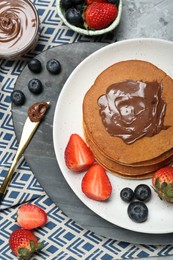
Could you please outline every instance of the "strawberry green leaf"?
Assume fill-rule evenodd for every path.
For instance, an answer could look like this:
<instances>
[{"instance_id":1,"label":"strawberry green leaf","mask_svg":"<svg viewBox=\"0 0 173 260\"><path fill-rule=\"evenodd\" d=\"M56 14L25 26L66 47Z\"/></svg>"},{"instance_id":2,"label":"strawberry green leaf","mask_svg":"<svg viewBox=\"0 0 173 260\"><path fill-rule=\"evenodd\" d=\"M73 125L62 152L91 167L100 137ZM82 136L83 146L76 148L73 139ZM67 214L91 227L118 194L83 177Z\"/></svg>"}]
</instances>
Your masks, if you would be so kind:
<instances>
[{"instance_id":1,"label":"strawberry green leaf","mask_svg":"<svg viewBox=\"0 0 173 260\"><path fill-rule=\"evenodd\" d=\"M31 239L30 244L31 252L34 252L36 248L35 245L34 241L32 240Z\"/></svg>"},{"instance_id":2,"label":"strawberry green leaf","mask_svg":"<svg viewBox=\"0 0 173 260\"><path fill-rule=\"evenodd\" d=\"M169 198L173 198L173 189L172 185L168 185L167 188L166 192L166 196Z\"/></svg>"},{"instance_id":3,"label":"strawberry green leaf","mask_svg":"<svg viewBox=\"0 0 173 260\"><path fill-rule=\"evenodd\" d=\"M43 242L39 242L38 244L37 242L37 248L36 249L37 251L40 250L44 247L44 243Z\"/></svg>"},{"instance_id":4,"label":"strawberry green leaf","mask_svg":"<svg viewBox=\"0 0 173 260\"><path fill-rule=\"evenodd\" d=\"M160 189L160 185L159 178L157 178L155 182L155 187L158 189Z\"/></svg>"},{"instance_id":5,"label":"strawberry green leaf","mask_svg":"<svg viewBox=\"0 0 173 260\"><path fill-rule=\"evenodd\" d=\"M164 181L161 185L161 190L164 191L167 187L167 183L165 182Z\"/></svg>"},{"instance_id":6,"label":"strawberry green leaf","mask_svg":"<svg viewBox=\"0 0 173 260\"><path fill-rule=\"evenodd\" d=\"M26 255L30 254L30 250L27 248L19 248L18 251L19 255L24 256L28 256Z\"/></svg>"}]
</instances>

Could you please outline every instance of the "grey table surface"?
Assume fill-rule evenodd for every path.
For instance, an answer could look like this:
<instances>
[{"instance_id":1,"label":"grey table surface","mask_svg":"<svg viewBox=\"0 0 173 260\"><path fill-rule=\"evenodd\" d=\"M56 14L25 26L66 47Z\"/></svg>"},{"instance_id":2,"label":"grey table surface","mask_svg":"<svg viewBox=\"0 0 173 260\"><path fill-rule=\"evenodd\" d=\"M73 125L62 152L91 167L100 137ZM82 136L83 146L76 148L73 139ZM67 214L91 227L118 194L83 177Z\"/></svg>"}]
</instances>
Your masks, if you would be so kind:
<instances>
[{"instance_id":1,"label":"grey table surface","mask_svg":"<svg viewBox=\"0 0 173 260\"><path fill-rule=\"evenodd\" d=\"M62 67L66 68L58 79L58 85L55 78L51 77L52 81L50 85L50 79L44 70L40 76L46 87L41 96L37 97L30 94L27 88L23 88L28 80L33 76L26 66L16 83L15 89L23 89L27 98L25 105L21 108L13 106L13 118L15 130L18 140L20 139L22 128L25 120L28 107L34 102L41 100L49 100L51 97L51 106L44 121L40 126L36 134L30 144L25 153L25 157L33 172L40 183L52 199L66 214L84 227L89 229L101 235L123 241L135 243L153 244L157 245L162 244L172 244L173 234L165 234L161 235L149 234L143 234L127 230L111 224L107 222L88 209L76 196L72 191L64 179L55 157L53 146L52 131L53 115L58 96L67 78L78 63L91 53L99 48L105 45L101 43L82 43L79 49L76 44L72 45L60 46L47 52L40 54L38 57L44 64L47 59L58 56L62 63ZM137 0L133 1L127 0L123 0L123 7L122 18L118 28L113 33L113 39L119 41L127 39L138 38L142 37L147 38L157 38L173 41L173 0Z\"/></svg>"}]
</instances>

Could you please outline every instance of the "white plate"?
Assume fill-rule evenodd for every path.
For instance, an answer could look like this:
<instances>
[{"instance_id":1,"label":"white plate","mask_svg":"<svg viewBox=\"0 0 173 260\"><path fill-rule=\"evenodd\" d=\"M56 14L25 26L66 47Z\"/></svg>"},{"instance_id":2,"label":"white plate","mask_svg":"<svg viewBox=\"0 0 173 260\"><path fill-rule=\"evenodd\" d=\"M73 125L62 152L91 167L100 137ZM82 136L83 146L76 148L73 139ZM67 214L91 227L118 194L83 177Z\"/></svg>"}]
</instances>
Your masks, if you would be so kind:
<instances>
[{"instance_id":1,"label":"white plate","mask_svg":"<svg viewBox=\"0 0 173 260\"><path fill-rule=\"evenodd\" d=\"M76 174L67 169L64 160L64 151L70 136L73 133L77 133L83 137L82 124L82 106L83 98L86 92L92 85L97 76L106 68L112 64L122 60L135 59L139 59L151 62L163 70L172 77L173 75L173 43L167 41L154 39L133 39L111 44L97 51L84 60L73 72L68 79L60 95L56 106L53 125L53 138L56 157L64 177L71 188L84 204L101 217L110 222L121 227L138 232L151 233L155 234L160 233L169 233L173 232L173 205L160 200L154 192L152 192L152 198L147 204L149 211L149 216L146 222L139 224L130 220L127 214L127 204L122 201L119 195L122 188L128 186L132 188L141 183L146 183L151 185L151 180L141 181L143 180L128 180L117 177L108 172L108 175L112 184L113 192L109 201L105 202L97 202L86 197L81 190L81 181L85 173Z\"/></svg>"}]
</instances>

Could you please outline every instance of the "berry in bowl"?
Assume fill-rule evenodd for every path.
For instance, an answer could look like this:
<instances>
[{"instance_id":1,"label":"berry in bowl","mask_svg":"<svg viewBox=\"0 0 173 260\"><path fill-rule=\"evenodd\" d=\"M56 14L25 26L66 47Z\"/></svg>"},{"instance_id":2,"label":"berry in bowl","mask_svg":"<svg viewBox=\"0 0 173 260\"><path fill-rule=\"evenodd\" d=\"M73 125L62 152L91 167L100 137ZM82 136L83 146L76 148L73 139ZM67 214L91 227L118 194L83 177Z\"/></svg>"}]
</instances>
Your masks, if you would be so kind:
<instances>
[{"instance_id":1,"label":"berry in bowl","mask_svg":"<svg viewBox=\"0 0 173 260\"><path fill-rule=\"evenodd\" d=\"M57 0L57 8L58 14L64 23L71 29L81 34L90 36L101 35L111 31L115 29L118 25L120 21L122 10L122 0Z\"/></svg>"}]
</instances>

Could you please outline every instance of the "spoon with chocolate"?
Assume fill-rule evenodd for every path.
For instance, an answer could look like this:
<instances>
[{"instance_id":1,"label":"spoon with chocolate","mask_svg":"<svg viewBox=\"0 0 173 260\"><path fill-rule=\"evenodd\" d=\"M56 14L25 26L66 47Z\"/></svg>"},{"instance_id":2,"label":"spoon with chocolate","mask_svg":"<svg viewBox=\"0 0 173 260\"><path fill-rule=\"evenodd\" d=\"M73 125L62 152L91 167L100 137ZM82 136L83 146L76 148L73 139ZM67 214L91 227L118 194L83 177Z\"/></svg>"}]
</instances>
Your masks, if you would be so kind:
<instances>
[{"instance_id":1,"label":"spoon with chocolate","mask_svg":"<svg viewBox=\"0 0 173 260\"><path fill-rule=\"evenodd\" d=\"M13 173L20 159L31 140L38 127L40 123L44 117L49 107L50 102L37 102L30 106L28 110L28 116L24 125L19 146L14 159L10 168L0 188L0 204L4 197L9 184L12 178Z\"/></svg>"}]
</instances>

